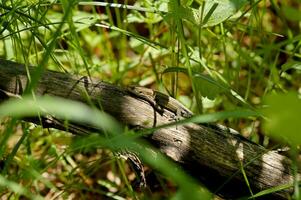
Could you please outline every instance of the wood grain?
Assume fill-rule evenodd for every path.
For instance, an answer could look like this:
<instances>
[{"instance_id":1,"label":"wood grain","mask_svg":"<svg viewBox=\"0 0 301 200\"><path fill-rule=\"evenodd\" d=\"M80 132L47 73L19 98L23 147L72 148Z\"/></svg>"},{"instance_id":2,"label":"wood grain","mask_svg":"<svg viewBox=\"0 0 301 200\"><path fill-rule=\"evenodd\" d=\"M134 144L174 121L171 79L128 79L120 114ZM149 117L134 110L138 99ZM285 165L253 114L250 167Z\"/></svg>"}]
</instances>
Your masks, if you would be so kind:
<instances>
[{"instance_id":1,"label":"wood grain","mask_svg":"<svg viewBox=\"0 0 301 200\"><path fill-rule=\"evenodd\" d=\"M228 132L213 128L208 126L190 123L191 124L179 125L176 127L165 128L154 132L151 136L145 139L173 160L181 165L190 174L204 184L212 191L226 198L231 199L250 195L249 191L240 169L243 166L251 186L253 193L284 184L292 183L291 161L287 158L275 152L266 149L248 140ZM91 80L87 78L46 70L43 74L37 87L36 95L52 95L83 102L88 104L85 92L86 91L94 105L98 106L124 124L130 127L147 128L164 124L170 123L170 117L174 114L169 111L165 110L163 115L158 114L149 103L141 99L132 96L123 88L95 79ZM8 93L21 95L28 82L26 72L26 68L21 64L4 60L0 60L0 89ZM263 198L265 199L285 199L292 193L292 189L279 191ZM44 121L47 126L64 129L64 125L59 120L50 122ZM69 131L75 134L89 133L89 127L82 126L80 129L69 129ZM5 100L5 95L1 95L1 100ZM29 73L35 68L29 67Z\"/></svg>"}]
</instances>

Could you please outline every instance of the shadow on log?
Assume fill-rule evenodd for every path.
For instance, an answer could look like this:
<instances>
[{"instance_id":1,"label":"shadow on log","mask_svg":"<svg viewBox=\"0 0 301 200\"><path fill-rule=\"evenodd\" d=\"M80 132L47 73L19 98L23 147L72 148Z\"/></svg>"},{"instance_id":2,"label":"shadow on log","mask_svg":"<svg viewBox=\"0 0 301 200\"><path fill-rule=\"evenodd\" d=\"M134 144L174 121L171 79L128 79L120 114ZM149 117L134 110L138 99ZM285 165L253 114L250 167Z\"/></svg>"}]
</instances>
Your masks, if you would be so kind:
<instances>
[{"instance_id":1,"label":"shadow on log","mask_svg":"<svg viewBox=\"0 0 301 200\"><path fill-rule=\"evenodd\" d=\"M213 125L204 125L189 123L175 127L171 127L158 130L145 139L174 161L182 166L190 174L206 186L213 192L229 199L237 198L243 196L251 196L241 171L241 167L243 166L253 193L285 184L292 184L293 180L291 169L291 161L287 158L273 151L270 151L236 134L232 134L227 128L223 129ZM147 128L170 123L170 119L176 114L168 109L164 109L162 113L158 112L148 101L131 95L126 88L122 88L96 79L90 79L47 70L43 74L38 84L36 91L36 95L48 95L57 96L89 104L87 100L87 94L92 103L114 117L120 122L133 128ZM21 95L28 82L26 74L26 68L21 64L4 60L0 60L0 88L2 92L17 95ZM264 199L286 199L292 193L292 189L287 189L273 193L268 196L264 196ZM46 118L43 122L45 126L52 127L64 130L64 125L59 121L47 121ZM89 127L82 126L80 129L69 127L69 131L75 134L84 134L89 133ZM1 100L5 99L4 95L1 95ZM35 68L29 68L30 73Z\"/></svg>"}]
</instances>

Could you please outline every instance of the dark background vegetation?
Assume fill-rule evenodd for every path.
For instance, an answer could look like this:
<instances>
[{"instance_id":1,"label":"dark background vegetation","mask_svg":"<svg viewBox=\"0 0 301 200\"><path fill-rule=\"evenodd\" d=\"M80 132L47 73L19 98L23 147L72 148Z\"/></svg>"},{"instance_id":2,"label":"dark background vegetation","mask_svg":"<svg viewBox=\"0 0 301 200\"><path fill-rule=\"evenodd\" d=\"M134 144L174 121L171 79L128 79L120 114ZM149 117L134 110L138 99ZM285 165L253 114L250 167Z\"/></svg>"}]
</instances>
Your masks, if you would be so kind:
<instances>
[{"instance_id":1,"label":"dark background vegetation","mask_svg":"<svg viewBox=\"0 0 301 200\"><path fill-rule=\"evenodd\" d=\"M279 138L297 150L300 143L300 115L301 71L301 4L300 0L241 0L210 1L196 0L163 0L115 1L105 5L95 1L53 0L2 0L0 4L0 54L1 58L39 67L41 71L49 69L66 73L94 77L120 86L138 85L158 90L176 98L198 115L245 108L263 113L263 117L251 117L244 119L231 118L219 122L239 131L245 137L268 148L273 148L279 144ZM44 129L40 126L18 120L21 113L16 112L6 118L1 111L0 155L2 170L0 177L0 194L5 199L41 198L52 199L144 199L181 198L182 193L177 184L159 170L155 172L146 166L146 171L149 176L150 187L145 193L134 189L135 176L126 163L116 158L109 147L90 146L79 150L73 147L78 141L72 134L52 129ZM41 76L37 73L32 76L33 83L30 87L35 88L34 82Z\"/></svg>"}]
</instances>

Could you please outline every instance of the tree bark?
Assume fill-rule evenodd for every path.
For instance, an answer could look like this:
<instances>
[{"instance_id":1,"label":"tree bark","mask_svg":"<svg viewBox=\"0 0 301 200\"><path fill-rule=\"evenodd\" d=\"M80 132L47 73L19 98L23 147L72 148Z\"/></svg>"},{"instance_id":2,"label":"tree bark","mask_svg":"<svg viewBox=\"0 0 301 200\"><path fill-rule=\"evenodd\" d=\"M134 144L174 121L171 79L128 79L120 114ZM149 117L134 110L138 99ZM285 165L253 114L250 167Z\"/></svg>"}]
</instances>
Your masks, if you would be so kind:
<instances>
[{"instance_id":1,"label":"tree bark","mask_svg":"<svg viewBox=\"0 0 301 200\"><path fill-rule=\"evenodd\" d=\"M270 151L238 135L229 133L227 130L212 128L211 126L190 123L174 127L164 128L154 132L151 136L146 139L174 161L179 164L189 173L195 177L212 191L226 198L237 198L243 196L251 196L241 171L242 165L245 172L253 192L254 193L267 189L285 184L293 184L293 178L291 168L291 162L288 158L273 151ZM143 99L137 98L129 94L125 88L119 87L99 80L82 77L46 70L42 76L35 91L37 95L48 95L57 96L86 103L88 103L82 92L87 91L90 98L94 104L116 118L120 122L133 128L147 128L170 123L170 119L173 114L168 110L164 110L164 115L156 111L153 106ZM0 60L0 89L5 93L21 95L28 82L26 68L21 64L4 60ZM276 192L264 197L274 199L285 199L292 193L292 189L287 189ZM59 121L50 121L44 120L44 125L65 130L64 124ZM82 129L69 129L70 132L77 134L88 133L88 127L82 126ZM0 100L5 100L5 95L1 94ZM35 68L29 67L29 73Z\"/></svg>"}]
</instances>

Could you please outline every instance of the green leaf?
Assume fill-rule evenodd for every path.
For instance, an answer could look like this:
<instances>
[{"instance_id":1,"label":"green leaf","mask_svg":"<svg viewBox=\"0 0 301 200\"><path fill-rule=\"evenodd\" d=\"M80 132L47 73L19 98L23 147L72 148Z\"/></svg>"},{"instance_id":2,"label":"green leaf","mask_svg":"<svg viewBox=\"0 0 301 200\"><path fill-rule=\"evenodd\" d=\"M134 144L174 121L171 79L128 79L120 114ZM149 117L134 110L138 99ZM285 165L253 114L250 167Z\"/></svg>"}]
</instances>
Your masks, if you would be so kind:
<instances>
[{"instance_id":1,"label":"green leaf","mask_svg":"<svg viewBox=\"0 0 301 200\"><path fill-rule=\"evenodd\" d=\"M145 21L145 17L139 12L132 12L128 14L127 17L127 22L130 23L143 23Z\"/></svg>"},{"instance_id":2,"label":"green leaf","mask_svg":"<svg viewBox=\"0 0 301 200\"><path fill-rule=\"evenodd\" d=\"M43 198L39 195L35 195L25 187L21 186L23 185L16 182L11 181L4 177L5 176L0 175L0 184L1 188L7 188L15 193L21 195L25 195L23 196L30 198L28 199L38 200L42 200Z\"/></svg>"},{"instance_id":3,"label":"green leaf","mask_svg":"<svg viewBox=\"0 0 301 200\"><path fill-rule=\"evenodd\" d=\"M178 4L177 1L169 1L168 6L168 14L164 17L167 21L171 19L175 19L176 21L182 19L186 20L196 25L200 25L201 24L199 12L198 10L187 6L183 6Z\"/></svg>"},{"instance_id":4,"label":"green leaf","mask_svg":"<svg viewBox=\"0 0 301 200\"><path fill-rule=\"evenodd\" d=\"M161 44L157 42L152 41L142 36L136 34L132 32L122 29L119 28L114 26L103 24L95 24L95 26L96 26L109 29L119 32L126 35L134 38L140 41L145 44L150 46L156 49L159 47L163 47L163 48L165 47Z\"/></svg>"},{"instance_id":5,"label":"green leaf","mask_svg":"<svg viewBox=\"0 0 301 200\"><path fill-rule=\"evenodd\" d=\"M288 61L281 66L282 71L286 71L290 69L292 69L301 70L301 62L292 60L290 60Z\"/></svg>"},{"instance_id":6,"label":"green leaf","mask_svg":"<svg viewBox=\"0 0 301 200\"><path fill-rule=\"evenodd\" d=\"M219 83L208 75L198 74L194 74L195 81L195 85L197 90L202 96L212 100L219 94L224 91L220 85L220 83Z\"/></svg>"},{"instance_id":7,"label":"green leaf","mask_svg":"<svg viewBox=\"0 0 301 200\"><path fill-rule=\"evenodd\" d=\"M79 11L78 10L72 18L73 23L74 22L75 27L77 31L82 30L91 26L97 22L99 20L101 20L100 16L95 14L88 13ZM104 17L102 20L105 19Z\"/></svg>"},{"instance_id":8,"label":"green leaf","mask_svg":"<svg viewBox=\"0 0 301 200\"><path fill-rule=\"evenodd\" d=\"M186 20L191 22L196 25L201 25L201 16L198 10L193 8L188 7L184 7L180 6L178 10L179 13L179 17Z\"/></svg>"},{"instance_id":9,"label":"green leaf","mask_svg":"<svg viewBox=\"0 0 301 200\"><path fill-rule=\"evenodd\" d=\"M247 199L252 199L264 196L265 195L267 195L273 193L278 192L282 190L288 189L293 187L293 184L286 184L277 186L261 191L250 197Z\"/></svg>"},{"instance_id":10,"label":"green leaf","mask_svg":"<svg viewBox=\"0 0 301 200\"><path fill-rule=\"evenodd\" d=\"M292 21L300 21L301 19L301 14L300 9L298 9L288 6L282 6L282 10L284 14L284 16L288 19Z\"/></svg>"},{"instance_id":11,"label":"green leaf","mask_svg":"<svg viewBox=\"0 0 301 200\"><path fill-rule=\"evenodd\" d=\"M207 26L213 26L218 24L226 20L231 16L235 14L238 10L248 2L247 0L211 0L205 2L204 15L204 17L212 12L212 13L204 25Z\"/></svg>"},{"instance_id":12,"label":"green leaf","mask_svg":"<svg viewBox=\"0 0 301 200\"><path fill-rule=\"evenodd\" d=\"M37 97L35 100L30 97L25 97L22 99L12 99L5 102L0 105L0 117L10 116L15 117L20 117L45 116L50 115L60 119L69 120L82 123L91 125L96 128L97 128L117 134L123 131L119 124L111 117L105 113L100 111L96 109L93 109L82 103L74 101L67 100L62 98L45 96L46 97Z\"/></svg>"},{"instance_id":13,"label":"green leaf","mask_svg":"<svg viewBox=\"0 0 301 200\"><path fill-rule=\"evenodd\" d=\"M301 143L300 125L301 101L298 97L297 93L291 92L287 94L278 94L270 95L266 98L265 103L267 104L267 108L263 109L263 114L269 119L264 123L264 127L266 131L270 136L280 140L282 142L284 138L286 143L287 142L293 145L300 145Z\"/></svg>"},{"instance_id":14,"label":"green leaf","mask_svg":"<svg viewBox=\"0 0 301 200\"><path fill-rule=\"evenodd\" d=\"M201 5L199 9L195 9L187 6L179 5L174 1L170 1L169 4L169 12L166 18L182 19L186 20L198 26L206 26L204 27L212 26L216 25L226 20L231 16L235 14L240 8L248 2L247 0L213 0L215 1L210 0L205 2L204 12L202 18L202 7ZM203 17L203 23L201 20Z\"/></svg>"}]
</instances>

